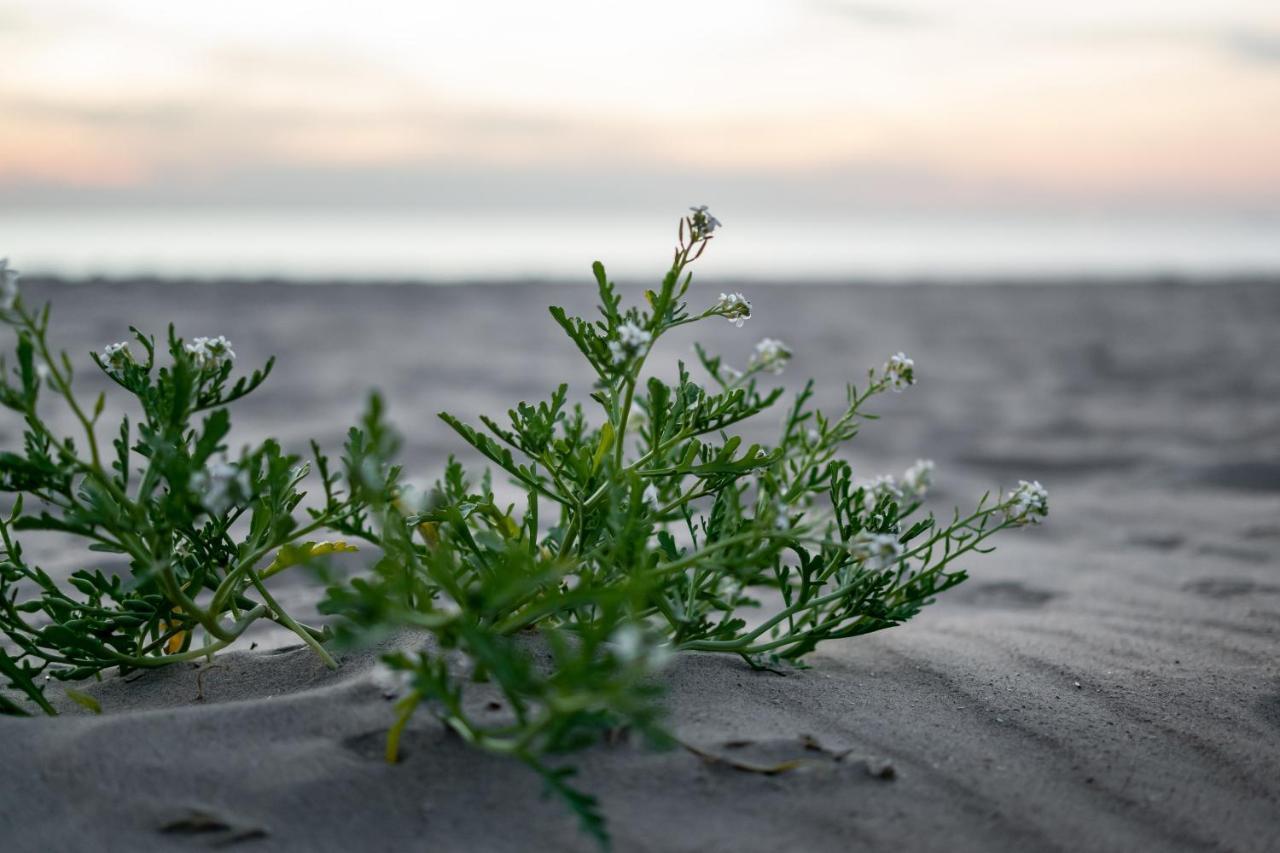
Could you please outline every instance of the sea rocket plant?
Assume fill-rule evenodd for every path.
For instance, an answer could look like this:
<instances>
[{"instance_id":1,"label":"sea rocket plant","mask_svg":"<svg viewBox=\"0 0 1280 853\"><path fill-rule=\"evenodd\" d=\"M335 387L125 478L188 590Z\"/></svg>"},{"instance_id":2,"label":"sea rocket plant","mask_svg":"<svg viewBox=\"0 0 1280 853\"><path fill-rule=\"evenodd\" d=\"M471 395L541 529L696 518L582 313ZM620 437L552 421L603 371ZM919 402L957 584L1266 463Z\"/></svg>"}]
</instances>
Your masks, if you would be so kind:
<instances>
[{"instance_id":1,"label":"sea rocket plant","mask_svg":"<svg viewBox=\"0 0 1280 853\"><path fill-rule=\"evenodd\" d=\"M741 292L700 298L688 267L702 254L719 223L703 207L681 220L672 266L641 303L629 308L599 262L593 267L599 294L599 318L590 321L553 306L551 313L596 375L586 402L571 405L566 384L541 403L519 403L504 422L483 416L477 428L446 412L440 417L526 494L522 510L497 504L488 473L472 478L454 460L427 496L411 496L392 461L397 442L375 400L352 455L384 555L371 576L332 586L324 609L343 617L339 630L345 639L410 627L434 634L436 642L384 658L408 683L387 746L394 759L401 733L417 709L426 708L471 744L525 761L578 813L586 828L603 838L604 824L593 799L567 785L567 770L548 758L604 727L626 725L661 740L650 674L677 651L734 654L756 669L797 665L821 642L865 634L900 624L966 576L956 563L1001 529L1021 525L1048 506L1034 484L1023 484L1003 501L983 497L972 510L941 520L921 508L935 468L920 460L901 477L859 481L839 451L861 428L870 398L915 384L915 363L903 353L894 354L860 386L849 385L844 410L830 415L813 408L810 381L784 410L776 443L750 446L733 434L735 426L774 408L784 391L759 384L789 361L791 349L773 337L761 340L742 371L695 345L702 381L683 362L669 379L646 373L647 358L669 331L716 316L740 326L753 312ZM501 698L502 713L476 714L466 700L481 673ZM532 629L549 656L537 665L527 650ZM759 603L766 594L778 607L760 616Z\"/></svg>"},{"instance_id":2,"label":"sea rocket plant","mask_svg":"<svg viewBox=\"0 0 1280 853\"><path fill-rule=\"evenodd\" d=\"M219 461L231 429L229 407L264 382L273 363L244 377L231 377L234 354L226 338L198 338L187 344L170 330L166 352L137 330L133 341L114 343L89 357L136 409L103 439L101 424L106 394L86 405L73 389L73 359L52 350L48 341L49 309L27 310L8 264L0 260L4 288L0 321L15 331L17 346L10 370L0 363L0 404L23 419L22 444L0 453L0 490L15 497L0 526L0 673L31 705L0 691L0 713L55 712L43 693L45 680L76 681L116 667L123 672L206 658L234 643L259 620L271 620L293 632L330 666L337 664L323 646L324 631L298 623L275 599L265 583L272 575L320 554L351 549L343 543L305 541L306 535L329 528L358 528L364 509L338 491L339 480L316 450L324 501L300 519L301 485L310 470L271 439L243 451L237 462ZM84 567L60 582L28 560L19 538L28 531L48 531L85 543ZM48 416L55 407L71 413L79 435L62 434Z\"/></svg>"}]
</instances>

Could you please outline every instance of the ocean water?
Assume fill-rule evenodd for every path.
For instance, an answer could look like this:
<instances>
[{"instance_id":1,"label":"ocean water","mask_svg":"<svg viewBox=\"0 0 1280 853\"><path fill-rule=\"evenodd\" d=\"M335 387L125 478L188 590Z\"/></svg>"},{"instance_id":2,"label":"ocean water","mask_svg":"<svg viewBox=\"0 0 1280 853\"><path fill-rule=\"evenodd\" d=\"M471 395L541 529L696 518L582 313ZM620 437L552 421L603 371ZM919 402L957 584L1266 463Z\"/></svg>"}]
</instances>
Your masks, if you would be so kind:
<instances>
[{"instance_id":1,"label":"ocean water","mask_svg":"<svg viewBox=\"0 0 1280 853\"><path fill-rule=\"evenodd\" d=\"M590 263L599 258L618 279L649 279L663 272L675 235L670 222L652 217L528 212L486 216L407 213L396 211L149 210L0 211L0 253L25 272L71 276L278 277L304 280L411 280L454 282L481 280L545 279L590 281ZM782 220L725 212L726 225L700 265L702 276L744 279L858 281L1116 278L1142 276L1214 277L1280 274L1280 216L874 216Z\"/></svg>"}]
</instances>

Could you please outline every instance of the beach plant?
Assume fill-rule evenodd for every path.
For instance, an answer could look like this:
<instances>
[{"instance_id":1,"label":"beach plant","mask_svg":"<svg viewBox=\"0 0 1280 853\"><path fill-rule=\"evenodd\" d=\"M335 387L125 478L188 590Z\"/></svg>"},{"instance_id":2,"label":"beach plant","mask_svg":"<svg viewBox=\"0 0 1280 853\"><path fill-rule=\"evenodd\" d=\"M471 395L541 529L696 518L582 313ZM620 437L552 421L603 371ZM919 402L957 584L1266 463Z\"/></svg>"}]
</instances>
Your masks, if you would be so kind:
<instances>
[{"instance_id":1,"label":"beach plant","mask_svg":"<svg viewBox=\"0 0 1280 853\"><path fill-rule=\"evenodd\" d=\"M43 689L48 678L75 682L114 667L126 672L206 657L231 645L259 620L271 620L297 634L327 665L336 665L322 645L323 631L297 622L268 590L275 574L323 554L353 549L344 542L314 541L306 538L326 528L358 529L364 509L342 493L325 457L311 445L325 500L317 507L301 508L310 467L269 439L228 458L229 408L263 384L273 364L236 377L234 350L225 337L179 339L171 326L164 347L134 328L132 340L112 344L91 355L92 363L137 410L104 431L105 391L88 403L73 390L74 363L66 352L55 352L49 341L50 308L29 310L18 289L17 273L0 260L0 321L17 335L13 361L0 364L0 404L22 419L21 445L0 450L0 490L14 496L0 524L0 677L26 697L0 692L0 713L55 712ZM69 537L84 544L83 565L62 582L28 559L19 537L35 532ZM66 694L87 705L93 701L71 688Z\"/></svg>"},{"instance_id":2,"label":"beach plant","mask_svg":"<svg viewBox=\"0 0 1280 853\"><path fill-rule=\"evenodd\" d=\"M917 381L915 362L900 352L847 388L844 407L831 415L815 408L812 381L780 407L785 390L765 384L783 371L793 352L780 339L764 338L741 369L697 346L695 365L680 364L667 380L644 370L650 354L668 333L692 323L727 321L740 328L753 317L751 303L740 293L703 294L694 288L690 267L706 250L721 224L702 206L681 218L672 262L659 284L629 306L600 263L594 264L599 316L588 320L552 306L550 314L588 364L596 380L583 403L572 403L565 384L540 403L518 403L503 421L484 415L476 427L447 412L439 416L525 495L519 506L498 503L487 473L473 478L453 459L435 488L419 493L403 484L393 463L396 442L377 401L353 436L349 478L360 486L384 554L372 574L332 586L323 609L342 616L340 632L351 638L405 628L428 632L432 641L385 655L384 662L404 683L387 754L394 761L403 729L415 710L425 706L472 745L523 760L541 773L599 839L607 837L597 802L571 785L552 757L618 726L639 728L656 742L664 739L652 676L677 652L735 654L753 668L786 672L824 642L898 626L967 576L958 562L1003 530L1036 522L1047 514L1047 495L1038 483L1022 482L1005 496L984 495L971 508L939 518L923 506L935 467L922 459L900 477L859 478L840 450L872 416L866 408L880 394L903 391ZM781 425L775 442L747 443L733 429L774 409ZM474 702L472 685L480 680L499 693L504 714Z\"/></svg>"}]
</instances>

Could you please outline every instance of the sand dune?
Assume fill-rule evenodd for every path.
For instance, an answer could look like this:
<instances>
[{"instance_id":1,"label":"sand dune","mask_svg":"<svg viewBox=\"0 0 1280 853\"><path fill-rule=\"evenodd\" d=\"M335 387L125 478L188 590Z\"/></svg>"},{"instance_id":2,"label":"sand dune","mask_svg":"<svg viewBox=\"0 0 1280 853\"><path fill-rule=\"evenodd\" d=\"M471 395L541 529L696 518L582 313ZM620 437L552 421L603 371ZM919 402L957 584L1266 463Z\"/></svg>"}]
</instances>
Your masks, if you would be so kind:
<instances>
[{"instance_id":1,"label":"sand dune","mask_svg":"<svg viewBox=\"0 0 1280 853\"><path fill-rule=\"evenodd\" d=\"M1259 283L1216 286L899 287L756 287L754 318L745 332L718 323L701 337L742 361L759 335L782 337L798 351L789 376L816 375L823 399L835 405L845 381L900 348L917 358L921 385L880 407L889 420L858 437L851 456L865 475L896 471L920 455L939 463L938 508L1021 477L1042 479L1052 490L1052 515L1044 528L1009 533L991 558L966 563L974 577L905 627L824 648L805 672L755 674L730 657L682 656L665 675L672 726L685 747L658 754L629 741L596 746L580 757L581 783L600 797L620 850L1273 850L1280 847L1280 287ZM258 850L589 850L594 846L524 768L476 753L421 714L405 737L405 761L392 767L380 758L392 703L369 653L349 653L336 674L265 632L259 649L89 686L105 712L96 717L64 699L59 719L0 720L0 847L6 850L127 850L235 847ZM281 368L238 420L243 440L272 431L297 447L310 434L335 448L369 384L381 386L406 437L409 469L431 476L458 445L432 415L443 407L468 415L546 393L561 372L585 390L587 378L541 307L551 300L585 308L589 290L538 285L454 288L116 285L35 285L54 300L58 332L75 353L121 338L129 321L157 330L170 318L187 334L228 334L246 363L277 351ZM48 564L66 571L81 557L50 541L39 547ZM285 585L285 597L306 608L316 592L301 576ZM771 775L749 771L796 760L795 768ZM684 350L675 347L658 364L669 369ZM0 438L12 442L17 424L3 421Z\"/></svg>"}]
</instances>

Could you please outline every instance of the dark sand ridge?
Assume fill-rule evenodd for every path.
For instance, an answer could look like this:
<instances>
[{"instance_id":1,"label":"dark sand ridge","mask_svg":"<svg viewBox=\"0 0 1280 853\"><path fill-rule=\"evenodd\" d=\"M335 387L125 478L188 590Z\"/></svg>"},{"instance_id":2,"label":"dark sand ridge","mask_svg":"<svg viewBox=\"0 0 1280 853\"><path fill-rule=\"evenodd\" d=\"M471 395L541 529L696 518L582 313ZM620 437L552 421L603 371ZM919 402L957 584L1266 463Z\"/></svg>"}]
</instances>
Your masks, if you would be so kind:
<instances>
[{"instance_id":1,"label":"dark sand ridge","mask_svg":"<svg viewBox=\"0 0 1280 853\"><path fill-rule=\"evenodd\" d=\"M620 850L1073 849L1276 849L1280 831L1280 288L1263 284L1191 287L1154 284L1100 287L749 287L758 314L743 331L715 322L698 336L740 362L760 335L780 336L798 351L787 378L815 375L823 402L834 409L846 381L900 348L917 358L921 385L878 406L886 421L871 424L851 449L860 474L893 473L923 455L940 465L934 508L972 501L985 488L1036 477L1051 488L1052 517L1042 529L1007 533L995 555L966 562L974 577L905 627L823 648L810 669L783 677L750 672L732 658L684 656L667 675L671 721L679 737L722 763L683 750L654 754L635 744L602 745L581 756L582 783L601 797ZM406 761L391 767L379 760L391 706L368 656L351 656L338 673L327 673L306 651L258 651L89 687L105 709L97 718L70 704L58 720L0 720L0 846L7 850L174 849L230 844L263 850L479 850L592 849L559 803L540 798L540 782L521 767L474 753L421 714L406 739ZM246 366L274 351L283 357L275 377L241 408L239 439L275 433L296 449L311 434L335 449L371 383L381 386L405 435L409 469L431 477L459 444L432 415L443 407L467 416L545 394L561 375L585 390L586 373L543 309L551 300L589 311L590 289L533 285L456 288L120 285L79 287L36 283L28 292L53 298L58 335L77 354L122 338L130 321L160 333L171 318L184 334L228 334ZM47 542L36 549L48 567L68 571L80 556ZM282 578L286 598L305 608L316 593L303 576ZM804 758L799 769L768 777L733 765L769 765ZM659 370L686 356L688 338L665 350ZM17 424L2 421L0 437L12 443ZM289 640L264 633L264 647Z\"/></svg>"}]
</instances>

